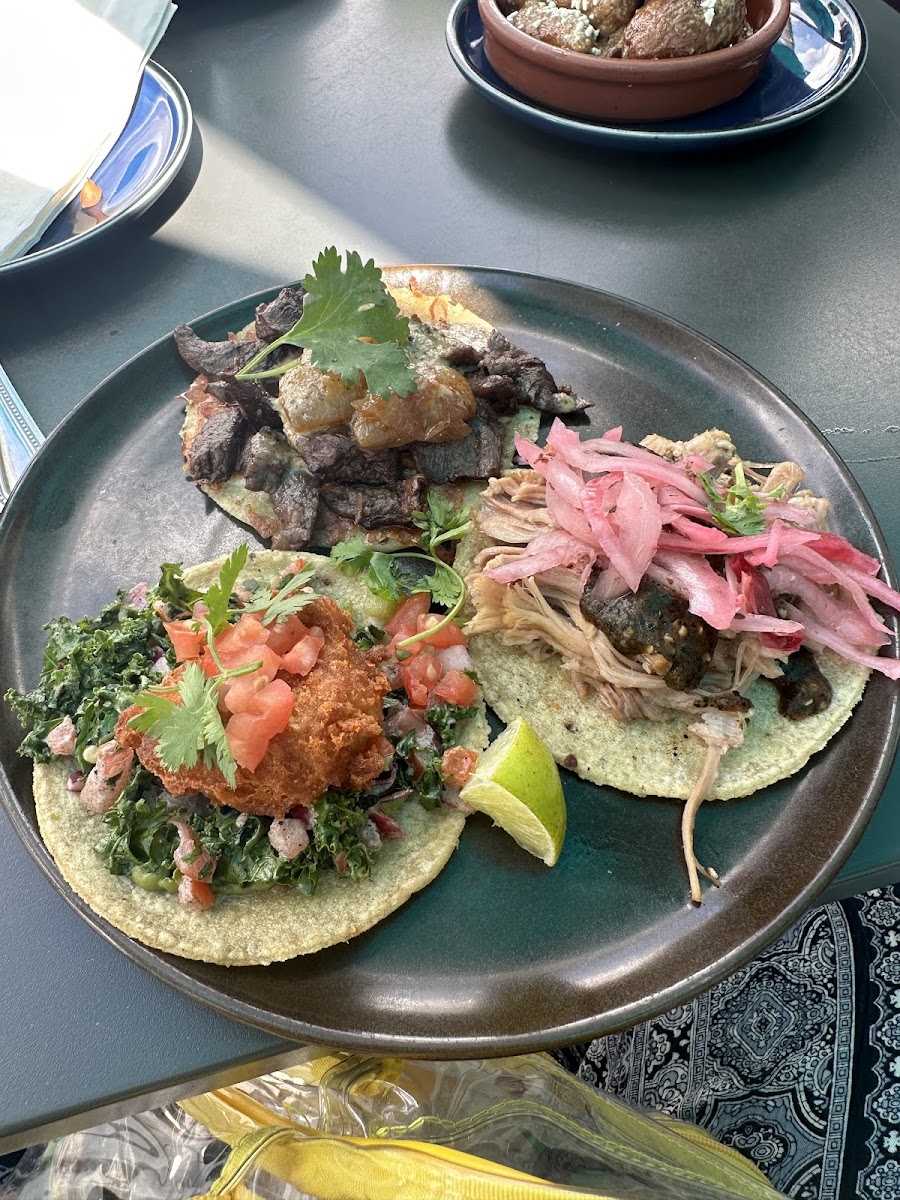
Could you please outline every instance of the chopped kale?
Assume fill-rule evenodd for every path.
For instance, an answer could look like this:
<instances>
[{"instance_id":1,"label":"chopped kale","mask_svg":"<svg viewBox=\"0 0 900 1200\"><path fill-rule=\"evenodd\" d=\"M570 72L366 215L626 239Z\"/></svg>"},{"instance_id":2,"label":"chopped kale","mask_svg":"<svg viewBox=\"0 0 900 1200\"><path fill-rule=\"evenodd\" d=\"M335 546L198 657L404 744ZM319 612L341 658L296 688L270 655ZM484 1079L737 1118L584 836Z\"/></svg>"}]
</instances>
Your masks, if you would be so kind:
<instances>
[{"instance_id":1,"label":"chopped kale","mask_svg":"<svg viewBox=\"0 0 900 1200\"><path fill-rule=\"evenodd\" d=\"M156 597L164 603L168 604L174 612L189 612L194 602L201 597L202 593L186 585L182 577L182 563L163 563L160 568L161 574L160 580L155 592Z\"/></svg>"},{"instance_id":2,"label":"chopped kale","mask_svg":"<svg viewBox=\"0 0 900 1200\"><path fill-rule=\"evenodd\" d=\"M449 748L458 744L460 731L458 727L461 723L475 716L477 709L477 704L465 707L449 703L437 705L426 710L425 719L438 735L445 749Z\"/></svg>"},{"instance_id":3,"label":"chopped kale","mask_svg":"<svg viewBox=\"0 0 900 1200\"><path fill-rule=\"evenodd\" d=\"M115 602L105 607L98 617L75 621L63 616L47 624L49 634L40 681L31 692L8 691L5 698L22 725L33 726L19 747L19 753L43 763L52 757L44 739L67 715L72 718L77 730L76 756L82 769L90 769L82 754L88 745L99 745L111 738L119 713L126 708L135 694L159 679L153 664L170 646L161 621L150 606L138 611L124 605L120 591Z\"/></svg>"},{"instance_id":4,"label":"chopped kale","mask_svg":"<svg viewBox=\"0 0 900 1200\"><path fill-rule=\"evenodd\" d=\"M367 819L356 795L329 792L313 805L314 821L308 849L292 860L281 859L268 840L271 817L244 815L231 808L212 806L202 813L187 807L170 807L149 786L152 777L141 769L114 807L102 818L110 830L96 847L112 874L127 875L138 885L153 890L175 892L181 877L173 857L180 838L172 819L184 820L196 833L204 849L217 858L211 885L217 894L240 894L282 885L312 895L323 871L336 871L357 880L370 875L372 854L359 835Z\"/></svg>"},{"instance_id":5,"label":"chopped kale","mask_svg":"<svg viewBox=\"0 0 900 1200\"><path fill-rule=\"evenodd\" d=\"M377 625L373 624L368 625L355 629L352 636L355 643L360 650L364 652L372 648L373 646L383 644L386 635L384 629Z\"/></svg>"}]
</instances>

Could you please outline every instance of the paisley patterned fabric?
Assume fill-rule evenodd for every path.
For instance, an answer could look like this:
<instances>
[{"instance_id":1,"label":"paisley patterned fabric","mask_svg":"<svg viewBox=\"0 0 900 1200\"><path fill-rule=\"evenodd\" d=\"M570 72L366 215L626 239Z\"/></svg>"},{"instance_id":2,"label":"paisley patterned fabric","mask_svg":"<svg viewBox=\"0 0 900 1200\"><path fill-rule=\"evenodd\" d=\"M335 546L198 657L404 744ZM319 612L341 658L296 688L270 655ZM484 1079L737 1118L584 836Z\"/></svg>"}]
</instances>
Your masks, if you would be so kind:
<instances>
[{"instance_id":1,"label":"paisley patterned fabric","mask_svg":"<svg viewBox=\"0 0 900 1200\"><path fill-rule=\"evenodd\" d=\"M765 1172L775 1188L794 1200L900 1200L900 884L812 910L759 958L698 999L626 1032L554 1053L558 1061L586 1082L628 1101L697 1123L723 1143L743 1152ZM228 1149L174 1106L107 1124L0 1160L0 1195L5 1200L179 1200L205 1190L217 1176Z\"/></svg>"},{"instance_id":2,"label":"paisley patterned fabric","mask_svg":"<svg viewBox=\"0 0 900 1200\"><path fill-rule=\"evenodd\" d=\"M876 891L812 910L759 958L693 1002L625 1032L555 1053L558 1060L582 1079L633 1104L644 1105L699 1124L720 1141L744 1153L765 1172L775 1187L795 1200L898 1200L900 1196L900 886Z\"/></svg>"}]
</instances>

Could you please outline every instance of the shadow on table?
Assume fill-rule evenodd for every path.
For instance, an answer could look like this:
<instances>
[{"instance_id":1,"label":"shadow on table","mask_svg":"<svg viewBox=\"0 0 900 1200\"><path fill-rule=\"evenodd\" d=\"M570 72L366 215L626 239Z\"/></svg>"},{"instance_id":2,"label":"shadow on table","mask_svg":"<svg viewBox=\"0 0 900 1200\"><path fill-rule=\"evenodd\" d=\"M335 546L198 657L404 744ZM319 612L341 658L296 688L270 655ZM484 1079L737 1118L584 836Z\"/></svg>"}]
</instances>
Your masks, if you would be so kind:
<instances>
[{"instance_id":1,"label":"shadow on table","mask_svg":"<svg viewBox=\"0 0 900 1200\"><path fill-rule=\"evenodd\" d=\"M873 132L869 118L851 93L826 113L801 126L767 138L708 149L672 149L588 148L533 128L501 112L473 92L464 89L448 108L445 123L448 147L462 169L496 192L506 192L511 174L526 173L532 186L509 197L518 209L532 209L542 217L584 215L586 190L590 188L590 215L625 225L644 224L654 208L665 209L666 222L691 222L723 214L722 203L727 196L733 206L736 183L748 189L757 188L767 206L808 195L859 167L858 159L872 154ZM608 171L609 193L598 185L598 167ZM548 172L547 152L555 154L559 170ZM623 192L634 195L634 207L622 204Z\"/></svg>"},{"instance_id":2,"label":"shadow on table","mask_svg":"<svg viewBox=\"0 0 900 1200\"><path fill-rule=\"evenodd\" d=\"M249 4L244 0L178 0L177 32L188 32L212 26L231 26L248 20L261 21L271 14L286 8L290 3L296 8L296 0L254 0ZM303 6L306 18L318 8L320 15L324 17L340 6L342 0L306 0Z\"/></svg>"}]
</instances>

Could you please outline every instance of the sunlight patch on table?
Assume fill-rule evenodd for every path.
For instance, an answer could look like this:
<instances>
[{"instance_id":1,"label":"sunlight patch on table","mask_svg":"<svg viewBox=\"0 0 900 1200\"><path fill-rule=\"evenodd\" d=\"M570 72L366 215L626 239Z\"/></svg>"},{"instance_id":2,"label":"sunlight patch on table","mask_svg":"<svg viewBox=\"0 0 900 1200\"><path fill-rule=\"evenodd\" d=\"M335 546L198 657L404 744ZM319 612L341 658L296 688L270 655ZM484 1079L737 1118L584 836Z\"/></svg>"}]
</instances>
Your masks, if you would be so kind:
<instances>
[{"instance_id":1,"label":"sunlight patch on table","mask_svg":"<svg viewBox=\"0 0 900 1200\"><path fill-rule=\"evenodd\" d=\"M286 280L299 278L307 272L315 255L326 245L336 244L339 251L352 248L382 264L405 261L404 252L352 218L344 211L243 144L213 126L203 124L204 160L196 191L202 191L202 204L188 204L156 235L156 239L194 254L205 254ZM292 241L272 244L264 229L294 229Z\"/></svg>"}]
</instances>

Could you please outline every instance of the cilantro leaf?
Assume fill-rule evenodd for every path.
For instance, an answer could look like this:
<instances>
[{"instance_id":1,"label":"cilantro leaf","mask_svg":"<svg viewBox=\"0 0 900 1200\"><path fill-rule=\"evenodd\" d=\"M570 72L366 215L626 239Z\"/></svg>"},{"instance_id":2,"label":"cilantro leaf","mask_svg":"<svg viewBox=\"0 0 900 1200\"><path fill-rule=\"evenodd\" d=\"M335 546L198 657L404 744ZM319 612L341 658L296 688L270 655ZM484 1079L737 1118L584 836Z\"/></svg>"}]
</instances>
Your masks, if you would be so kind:
<instances>
[{"instance_id":1,"label":"cilantro leaf","mask_svg":"<svg viewBox=\"0 0 900 1200\"><path fill-rule=\"evenodd\" d=\"M764 511L767 504L781 495L780 489L766 496L759 495L747 484L742 466L739 462L734 469L734 481L723 496L706 471L697 477L710 500L708 510L719 527L735 535L751 536L763 532L765 525Z\"/></svg>"},{"instance_id":2,"label":"cilantro leaf","mask_svg":"<svg viewBox=\"0 0 900 1200\"><path fill-rule=\"evenodd\" d=\"M201 597L209 610L207 618L214 636L221 632L228 621L230 597L241 571L246 563L248 548L245 542L237 548L225 561L220 570L218 580L208 588Z\"/></svg>"},{"instance_id":3,"label":"cilantro leaf","mask_svg":"<svg viewBox=\"0 0 900 1200\"><path fill-rule=\"evenodd\" d=\"M340 375L348 384L358 384L360 371L365 375L367 390L386 399L393 393L405 395L415 390L416 378L403 349L409 337L409 324L386 289L380 271L371 259L364 264L356 251L346 251L346 271L341 270L341 257L335 247L329 247L318 256L302 284L306 291L301 319L288 332L277 339L238 372L238 379L264 378L284 373L300 360L296 359L259 372L254 368L280 346L291 345L308 350L314 367Z\"/></svg>"},{"instance_id":4,"label":"cilantro leaf","mask_svg":"<svg viewBox=\"0 0 900 1200\"><path fill-rule=\"evenodd\" d=\"M273 598L264 587L259 589L259 593L239 611L248 613L263 612L262 625L267 626L298 612L318 596L313 590L304 590L315 569L311 566L305 566L302 570L289 575L283 583Z\"/></svg>"},{"instance_id":5,"label":"cilantro leaf","mask_svg":"<svg viewBox=\"0 0 900 1200\"><path fill-rule=\"evenodd\" d=\"M444 607L452 608L465 590L465 586L459 574L452 568L440 562L432 576L419 580L423 586L421 590L428 590L436 603Z\"/></svg>"},{"instance_id":6,"label":"cilantro leaf","mask_svg":"<svg viewBox=\"0 0 900 1200\"><path fill-rule=\"evenodd\" d=\"M170 771L194 767L202 758L205 766L220 770L231 788L236 784L236 766L217 707L218 690L224 675L207 678L198 663L189 662L175 690L182 703L172 698L169 689L150 689L137 696L134 701L142 710L128 722L139 732L146 733L157 741L157 752L162 763Z\"/></svg>"},{"instance_id":7,"label":"cilantro leaf","mask_svg":"<svg viewBox=\"0 0 900 1200\"><path fill-rule=\"evenodd\" d=\"M471 527L471 510L467 507L457 510L447 498L433 488L428 495L428 510L413 512L413 524L425 532L424 540L428 549L433 552L437 545L450 541L460 540Z\"/></svg>"},{"instance_id":8,"label":"cilantro leaf","mask_svg":"<svg viewBox=\"0 0 900 1200\"><path fill-rule=\"evenodd\" d=\"M360 573L368 567L373 553L373 548L362 535L357 535L333 546L329 556L340 565L342 571L347 574L353 574Z\"/></svg>"},{"instance_id":9,"label":"cilantro leaf","mask_svg":"<svg viewBox=\"0 0 900 1200\"><path fill-rule=\"evenodd\" d=\"M403 396L416 390L416 374L410 367L402 346L394 342L372 343L357 340L349 344L345 334L340 330L333 332L324 332L318 336L312 354L313 364L322 371L340 375L347 383L357 384L360 370L364 375L368 391L385 399L396 393Z\"/></svg>"}]
</instances>

